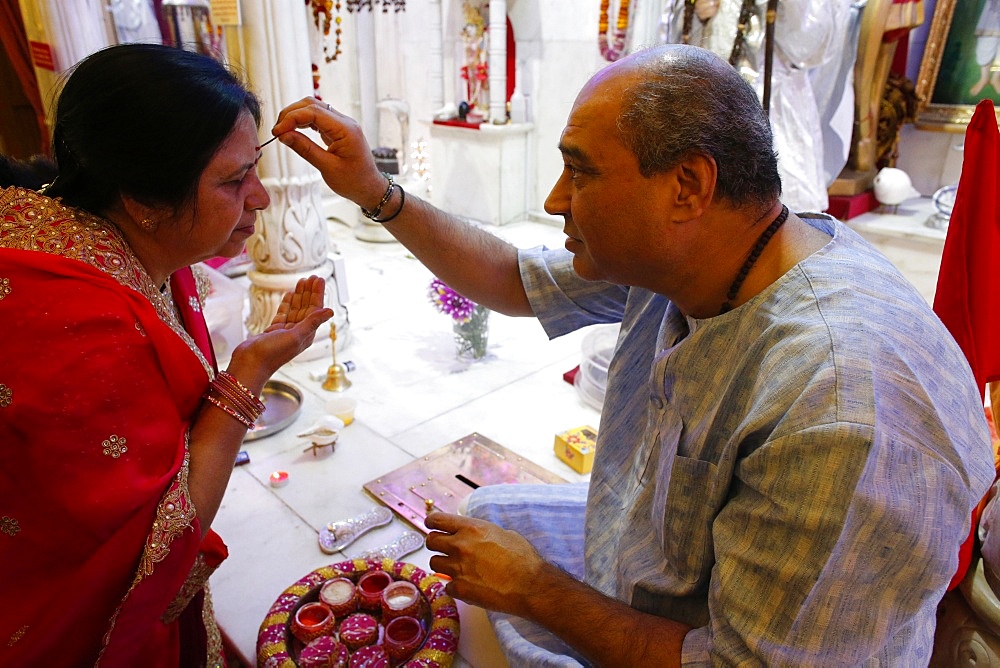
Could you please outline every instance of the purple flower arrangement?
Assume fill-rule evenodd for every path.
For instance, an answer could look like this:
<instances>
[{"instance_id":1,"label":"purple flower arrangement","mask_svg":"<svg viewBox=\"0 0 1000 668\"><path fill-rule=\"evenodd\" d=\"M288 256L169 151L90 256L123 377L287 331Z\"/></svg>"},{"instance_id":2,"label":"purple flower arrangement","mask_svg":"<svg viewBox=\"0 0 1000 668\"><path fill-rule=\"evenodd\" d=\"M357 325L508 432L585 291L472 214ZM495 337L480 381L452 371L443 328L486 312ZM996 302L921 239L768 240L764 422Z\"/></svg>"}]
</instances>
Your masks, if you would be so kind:
<instances>
[{"instance_id":1,"label":"purple flower arrangement","mask_svg":"<svg viewBox=\"0 0 1000 668\"><path fill-rule=\"evenodd\" d=\"M476 307L476 303L455 291L437 277L431 281L428 291L428 295L432 303L438 311L449 315L457 322L464 323L470 320Z\"/></svg>"},{"instance_id":2,"label":"purple flower arrangement","mask_svg":"<svg viewBox=\"0 0 1000 668\"><path fill-rule=\"evenodd\" d=\"M431 302L439 312L448 314L453 319L453 328L459 356L475 360L485 357L487 350L489 309L459 294L438 278L434 278L428 289L428 295Z\"/></svg>"}]
</instances>

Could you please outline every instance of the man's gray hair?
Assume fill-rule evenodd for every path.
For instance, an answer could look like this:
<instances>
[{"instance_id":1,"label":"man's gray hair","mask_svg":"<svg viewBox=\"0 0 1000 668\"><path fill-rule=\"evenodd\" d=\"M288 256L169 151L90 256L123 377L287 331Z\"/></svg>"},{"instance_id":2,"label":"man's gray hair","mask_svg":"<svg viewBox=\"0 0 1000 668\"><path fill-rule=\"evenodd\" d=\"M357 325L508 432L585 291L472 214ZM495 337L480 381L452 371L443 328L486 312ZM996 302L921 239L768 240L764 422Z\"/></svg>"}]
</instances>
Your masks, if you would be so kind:
<instances>
[{"instance_id":1,"label":"man's gray hair","mask_svg":"<svg viewBox=\"0 0 1000 668\"><path fill-rule=\"evenodd\" d=\"M626 146L637 156L641 173L647 177L671 169L687 155L698 153L713 157L718 169L716 195L735 205L772 203L781 193L781 184L769 121L753 89L732 66L711 52L697 47L671 45L636 53L639 82L626 88L617 125Z\"/></svg>"}]
</instances>

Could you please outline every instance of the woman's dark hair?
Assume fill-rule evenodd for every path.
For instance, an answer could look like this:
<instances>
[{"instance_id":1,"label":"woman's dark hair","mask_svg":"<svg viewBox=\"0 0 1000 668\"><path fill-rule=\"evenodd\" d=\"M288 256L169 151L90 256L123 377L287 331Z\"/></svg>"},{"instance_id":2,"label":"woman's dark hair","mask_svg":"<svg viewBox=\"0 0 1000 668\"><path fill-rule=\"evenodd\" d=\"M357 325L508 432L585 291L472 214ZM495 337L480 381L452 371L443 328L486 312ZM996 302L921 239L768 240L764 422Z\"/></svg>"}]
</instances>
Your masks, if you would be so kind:
<instances>
[{"instance_id":1,"label":"woman's dark hair","mask_svg":"<svg viewBox=\"0 0 1000 668\"><path fill-rule=\"evenodd\" d=\"M45 194L62 198L64 203L101 215L121 192L144 204L178 207L194 197L200 175L243 111L249 111L258 125L260 121L260 101L236 76L213 58L172 47L150 44L128 44L109 47L90 55L75 66L60 94L56 110L52 145L59 171L58 177Z\"/></svg>"},{"instance_id":2,"label":"woman's dark hair","mask_svg":"<svg viewBox=\"0 0 1000 668\"><path fill-rule=\"evenodd\" d=\"M57 173L57 167L51 159L43 155L35 155L26 160L19 160L10 156L0 155L0 188L16 186L37 190L54 179Z\"/></svg>"}]
</instances>

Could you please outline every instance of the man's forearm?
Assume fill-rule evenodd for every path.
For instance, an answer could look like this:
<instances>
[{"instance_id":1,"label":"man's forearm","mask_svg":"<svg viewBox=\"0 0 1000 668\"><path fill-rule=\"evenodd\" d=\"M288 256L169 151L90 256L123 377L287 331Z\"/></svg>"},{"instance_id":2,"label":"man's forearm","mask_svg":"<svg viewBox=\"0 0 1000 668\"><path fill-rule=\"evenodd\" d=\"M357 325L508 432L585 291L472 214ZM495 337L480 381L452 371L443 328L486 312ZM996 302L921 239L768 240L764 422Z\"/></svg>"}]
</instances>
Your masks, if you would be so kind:
<instances>
[{"instance_id":1,"label":"man's forearm","mask_svg":"<svg viewBox=\"0 0 1000 668\"><path fill-rule=\"evenodd\" d=\"M439 278L466 297L495 311L514 316L529 316L533 314L522 284L517 259L517 248L486 231L474 227L414 196L407 195L402 210L397 217L385 224L386 229ZM402 195L397 187L383 209L393 213L400 205Z\"/></svg>"},{"instance_id":2,"label":"man's forearm","mask_svg":"<svg viewBox=\"0 0 1000 668\"><path fill-rule=\"evenodd\" d=\"M683 640L690 627L675 621L639 611L617 600L608 597L549 563L532 584L533 593L526 597L524 616L549 630L598 666L679 666Z\"/></svg>"}]
</instances>

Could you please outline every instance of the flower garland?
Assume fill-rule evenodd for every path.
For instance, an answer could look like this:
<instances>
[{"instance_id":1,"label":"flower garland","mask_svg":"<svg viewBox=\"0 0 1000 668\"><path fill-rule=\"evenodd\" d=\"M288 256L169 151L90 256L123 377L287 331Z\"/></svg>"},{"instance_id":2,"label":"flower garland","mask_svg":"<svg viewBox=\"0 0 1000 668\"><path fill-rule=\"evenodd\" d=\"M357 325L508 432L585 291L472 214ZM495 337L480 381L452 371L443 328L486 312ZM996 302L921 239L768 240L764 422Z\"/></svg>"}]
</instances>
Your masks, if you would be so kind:
<instances>
[{"instance_id":1,"label":"flower garland","mask_svg":"<svg viewBox=\"0 0 1000 668\"><path fill-rule=\"evenodd\" d=\"M315 27L322 30L323 36L323 49L326 63L334 61L341 52L342 19L340 15L341 4L340 0L315 0L305 0L307 6L311 8L313 20ZM336 23L335 36L335 43L333 55L329 54L328 44L332 23ZM314 64L313 68L314 88L318 88L318 77L316 73L318 69ZM332 16L335 9L336 17Z\"/></svg>"},{"instance_id":2,"label":"flower garland","mask_svg":"<svg viewBox=\"0 0 1000 668\"><path fill-rule=\"evenodd\" d=\"M347 0L347 8L349 12L361 11L363 8L373 12L373 0ZM382 6L382 13L388 13L390 6L397 13L405 10L405 0L381 0ZM380 0L374 0L376 5Z\"/></svg>"},{"instance_id":3,"label":"flower garland","mask_svg":"<svg viewBox=\"0 0 1000 668\"><path fill-rule=\"evenodd\" d=\"M682 28L681 43L686 45L690 43L690 35L692 30L695 11L696 0L685 0L682 24Z\"/></svg>"},{"instance_id":4,"label":"flower garland","mask_svg":"<svg viewBox=\"0 0 1000 668\"><path fill-rule=\"evenodd\" d=\"M305 0L306 7L310 8L314 24L317 29L322 31L324 59L328 63L335 61L342 52L341 46L342 40L342 18L340 14L342 6L341 0ZM365 8L372 12L373 6L373 0L347 0L347 10L352 13ZM382 0L382 13L387 13L391 5L397 13L405 10L405 0ZM313 88L318 91L319 85L318 65L312 64ZM331 53L329 46L329 35L334 24L335 43Z\"/></svg>"},{"instance_id":5,"label":"flower garland","mask_svg":"<svg viewBox=\"0 0 1000 668\"><path fill-rule=\"evenodd\" d=\"M601 0L599 23L599 30L598 41L600 53L605 60L613 62L619 59L625 53L629 16L630 0L620 0L618 14L615 28L613 44L609 45L608 31L609 27L609 14L610 0Z\"/></svg>"},{"instance_id":6,"label":"flower garland","mask_svg":"<svg viewBox=\"0 0 1000 668\"><path fill-rule=\"evenodd\" d=\"M747 58L748 36L751 26L751 21L754 14L755 4L754 0L743 0L740 10L737 26L737 30L731 54L730 53L729 61L732 66L740 69L743 60Z\"/></svg>"}]
</instances>

